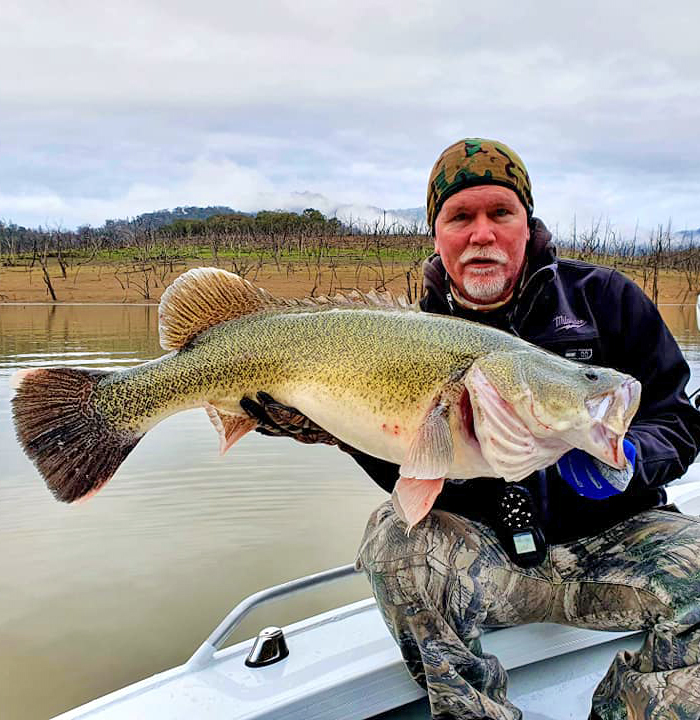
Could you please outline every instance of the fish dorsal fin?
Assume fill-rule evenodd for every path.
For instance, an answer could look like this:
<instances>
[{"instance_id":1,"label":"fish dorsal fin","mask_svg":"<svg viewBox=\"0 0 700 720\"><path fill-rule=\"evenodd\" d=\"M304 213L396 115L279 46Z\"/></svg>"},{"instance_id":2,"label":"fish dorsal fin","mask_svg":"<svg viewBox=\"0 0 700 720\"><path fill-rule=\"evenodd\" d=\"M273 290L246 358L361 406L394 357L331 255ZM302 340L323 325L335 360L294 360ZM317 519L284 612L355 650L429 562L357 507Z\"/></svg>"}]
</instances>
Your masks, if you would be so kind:
<instances>
[{"instance_id":1,"label":"fish dorsal fin","mask_svg":"<svg viewBox=\"0 0 700 720\"><path fill-rule=\"evenodd\" d=\"M354 290L347 294L339 293L332 297L279 298L235 274L218 268L195 268L179 276L164 292L159 305L159 334L161 347L166 350L177 350L183 347L201 332L220 323L246 315L274 308L287 308L301 310L322 310L337 307L362 307L385 309L418 310L417 304L410 305L405 297L393 295L390 291L364 293Z\"/></svg>"},{"instance_id":2,"label":"fish dorsal fin","mask_svg":"<svg viewBox=\"0 0 700 720\"><path fill-rule=\"evenodd\" d=\"M394 295L391 290L378 291L374 289L364 292L354 289L347 292L339 292L332 296L323 295L315 297L307 297L300 299L286 299L282 302L288 305L297 305L310 308L325 309L335 307L360 307L382 309L420 310L417 303L410 303L404 295Z\"/></svg>"},{"instance_id":3,"label":"fish dorsal fin","mask_svg":"<svg viewBox=\"0 0 700 720\"><path fill-rule=\"evenodd\" d=\"M182 348L197 335L208 328L231 319L260 311L268 307L285 303L237 275L218 268L195 268L179 276L164 292L159 305L159 334L161 347L166 350L176 350Z\"/></svg>"},{"instance_id":4,"label":"fish dorsal fin","mask_svg":"<svg viewBox=\"0 0 700 720\"><path fill-rule=\"evenodd\" d=\"M419 310L417 303L410 304L405 295L395 295L391 290L378 291L373 289L365 293L358 290L353 290L348 293L338 293L332 298L326 298L326 301L334 305L359 305L382 308L398 308L408 310Z\"/></svg>"}]
</instances>

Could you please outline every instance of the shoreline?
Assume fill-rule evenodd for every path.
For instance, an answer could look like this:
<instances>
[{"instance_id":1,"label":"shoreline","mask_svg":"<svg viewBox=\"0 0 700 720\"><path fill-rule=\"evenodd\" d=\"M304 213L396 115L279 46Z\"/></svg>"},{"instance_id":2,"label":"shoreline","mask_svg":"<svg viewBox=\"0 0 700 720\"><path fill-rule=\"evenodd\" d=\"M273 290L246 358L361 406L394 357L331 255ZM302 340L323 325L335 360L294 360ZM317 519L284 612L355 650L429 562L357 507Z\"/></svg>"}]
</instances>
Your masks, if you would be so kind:
<instances>
[{"instance_id":1,"label":"shoreline","mask_svg":"<svg viewBox=\"0 0 700 720\"><path fill-rule=\"evenodd\" d=\"M0 307L52 307L56 306L61 307L104 307L108 306L115 307L157 307L160 301L146 302L99 302L95 301L83 302L73 302L49 301L45 302L33 301L0 301ZM692 301L684 302L665 302L661 301L658 306L669 307L695 307L697 303Z\"/></svg>"},{"instance_id":2,"label":"shoreline","mask_svg":"<svg viewBox=\"0 0 700 720\"><path fill-rule=\"evenodd\" d=\"M65 268L65 276L56 262L48 264L48 274L56 299L52 299L41 267L0 266L0 306L35 305L157 305L164 290L178 276L189 269L211 265L193 260L169 269L152 267L136 272L125 273L122 266L113 264L81 265ZM374 288L389 289L398 294L406 294L410 286L411 300L421 296L422 276L419 263L402 260L388 260L382 263L321 263L310 266L304 263L264 264L240 273L246 279L276 295L284 297L331 295L356 289L367 291ZM689 289L688 277L680 270L660 270L657 277L658 303L666 305L693 305L699 288ZM625 274L651 297L653 279L650 272L645 273L638 268L625 268L618 265L617 270ZM217 267L230 271L237 271L236 262L220 262Z\"/></svg>"}]
</instances>

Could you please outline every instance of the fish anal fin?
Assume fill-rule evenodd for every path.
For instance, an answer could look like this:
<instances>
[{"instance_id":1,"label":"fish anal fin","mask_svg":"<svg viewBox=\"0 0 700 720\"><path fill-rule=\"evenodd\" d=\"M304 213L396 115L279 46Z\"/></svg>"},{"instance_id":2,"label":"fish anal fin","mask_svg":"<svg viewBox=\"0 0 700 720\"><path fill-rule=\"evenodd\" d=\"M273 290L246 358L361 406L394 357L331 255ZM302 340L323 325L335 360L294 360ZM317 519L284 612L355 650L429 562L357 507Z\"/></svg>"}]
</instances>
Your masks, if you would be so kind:
<instances>
[{"instance_id":1,"label":"fish anal fin","mask_svg":"<svg viewBox=\"0 0 700 720\"><path fill-rule=\"evenodd\" d=\"M408 526L407 533L430 512L437 497L444 487L444 478L424 479L418 479L401 476L395 486L392 495L392 503L397 514Z\"/></svg>"},{"instance_id":2,"label":"fish anal fin","mask_svg":"<svg viewBox=\"0 0 700 720\"><path fill-rule=\"evenodd\" d=\"M205 403L204 407L212 423L219 434L220 442L219 450L220 455L224 455L230 448L234 444L247 433L255 428L258 422L246 415L230 413L219 409L209 403Z\"/></svg>"}]
</instances>

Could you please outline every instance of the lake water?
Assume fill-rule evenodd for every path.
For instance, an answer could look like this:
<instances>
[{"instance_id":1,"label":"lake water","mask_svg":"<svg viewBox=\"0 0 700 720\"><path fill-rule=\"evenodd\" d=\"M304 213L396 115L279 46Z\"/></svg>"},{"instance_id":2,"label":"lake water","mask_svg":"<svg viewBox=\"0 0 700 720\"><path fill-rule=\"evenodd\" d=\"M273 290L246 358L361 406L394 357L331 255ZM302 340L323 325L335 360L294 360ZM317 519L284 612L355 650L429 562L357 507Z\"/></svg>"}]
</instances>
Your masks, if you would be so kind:
<instances>
[{"instance_id":1,"label":"lake water","mask_svg":"<svg viewBox=\"0 0 700 720\"><path fill-rule=\"evenodd\" d=\"M156 306L88 306L0 305L0 717L4 720L46 718L143 677L184 662L226 613L243 597L261 588L352 561L369 512L386 497L347 456L328 446L303 446L287 439L269 439L250 432L222 458L218 456L218 437L203 409L170 417L146 435L105 488L90 501L72 507L55 501L16 442L11 421L9 376L18 368L57 365L121 368L160 356ZM267 624L284 624L371 594L363 575L254 611L231 640L250 637ZM692 306L665 306L661 311L688 358L693 374L688 389L695 389L700 379L700 340Z\"/></svg>"}]
</instances>

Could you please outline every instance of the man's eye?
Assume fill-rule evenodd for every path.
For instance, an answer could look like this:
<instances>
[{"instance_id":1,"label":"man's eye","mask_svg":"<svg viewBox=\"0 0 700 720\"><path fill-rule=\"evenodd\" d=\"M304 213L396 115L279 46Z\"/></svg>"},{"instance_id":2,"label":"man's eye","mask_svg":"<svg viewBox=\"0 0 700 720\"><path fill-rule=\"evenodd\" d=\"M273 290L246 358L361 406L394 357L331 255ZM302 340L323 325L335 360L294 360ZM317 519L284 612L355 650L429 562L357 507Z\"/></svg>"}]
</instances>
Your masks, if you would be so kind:
<instances>
[{"instance_id":1,"label":"man's eye","mask_svg":"<svg viewBox=\"0 0 700 720\"><path fill-rule=\"evenodd\" d=\"M510 210L504 207L500 207L496 209L496 215L500 217L502 217L506 216L510 214Z\"/></svg>"},{"instance_id":2,"label":"man's eye","mask_svg":"<svg viewBox=\"0 0 700 720\"><path fill-rule=\"evenodd\" d=\"M458 213L456 213L452 218L453 221L461 221L466 219L466 213L462 212Z\"/></svg>"}]
</instances>

